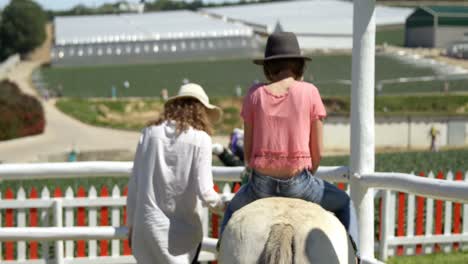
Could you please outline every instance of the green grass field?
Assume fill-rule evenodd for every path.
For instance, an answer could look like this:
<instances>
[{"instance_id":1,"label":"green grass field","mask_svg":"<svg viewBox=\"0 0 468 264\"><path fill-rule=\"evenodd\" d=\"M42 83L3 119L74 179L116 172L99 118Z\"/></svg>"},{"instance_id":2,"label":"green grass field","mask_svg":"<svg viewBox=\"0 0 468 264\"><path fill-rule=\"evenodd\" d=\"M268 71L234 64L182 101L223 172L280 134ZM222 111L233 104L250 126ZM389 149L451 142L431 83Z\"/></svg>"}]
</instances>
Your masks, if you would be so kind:
<instances>
[{"instance_id":1,"label":"green grass field","mask_svg":"<svg viewBox=\"0 0 468 264\"><path fill-rule=\"evenodd\" d=\"M433 254L422 256L413 256L391 257L387 262L387 264L468 264L468 251L460 252L446 254L442 253L438 254Z\"/></svg>"},{"instance_id":2,"label":"green grass field","mask_svg":"<svg viewBox=\"0 0 468 264\"><path fill-rule=\"evenodd\" d=\"M382 45L385 43L389 45L400 46L404 46L404 44L405 30L404 25L398 25L394 26L382 26L377 28L376 35L376 44L378 45Z\"/></svg>"},{"instance_id":3,"label":"green grass field","mask_svg":"<svg viewBox=\"0 0 468 264\"><path fill-rule=\"evenodd\" d=\"M262 69L254 64L248 59L234 60L174 63L145 65L129 65L64 68L43 68L41 71L43 78L49 89L53 90L62 85L64 96L73 97L111 97L111 86L117 87L117 97L123 97L135 96L158 97L162 89L167 88L172 96L185 79L202 84L211 96L231 96L235 94L235 86L241 86L244 92L256 80L263 81ZM314 82L319 88L322 95L339 95L350 96L350 85L335 82L338 80L351 80L351 55L347 54L324 55L312 54L313 60L308 66L305 76L305 80ZM376 80L390 79L403 77L434 75L433 69L405 64L395 58L379 55L376 58ZM431 82L429 83L416 83L384 86L384 93L392 93L441 92L444 83L439 82ZM468 91L468 81L462 81L450 86L451 91ZM130 88L124 88L123 84L127 79L130 83Z\"/></svg>"},{"instance_id":4,"label":"green grass field","mask_svg":"<svg viewBox=\"0 0 468 264\"><path fill-rule=\"evenodd\" d=\"M427 172L432 171L435 173L439 171L447 172L451 170L453 172L458 171L462 171L464 172L468 170L468 149L464 149L460 150L451 150L436 152L412 152L390 153L377 153L375 159L375 171L384 172L401 172L408 173L412 172L417 173L421 171ZM321 162L321 165L326 166L344 165L349 163L349 156L337 156L333 157L324 157Z\"/></svg>"},{"instance_id":5,"label":"green grass field","mask_svg":"<svg viewBox=\"0 0 468 264\"><path fill-rule=\"evenodd\" d=\"M107 98L90 100L82 98L64 98L57 101L56 106L63 112L85 123L97 126L109 127L118 129L135 130L139 131L151 120L157 118L163 107L163 102L159 99L124 99L112 100ZM380 96L376 98L375 105L376 116L468 116L468 95L443 95L407 96L401 95L399 96ZM221 123L215 125L215 134L229 134L233 128L242 126L242 121L239 114L241 109L241 98L233 97L213 97L212 102L222 108L223 112L223 118ZM349 116L350 108L350 97L331 97L323 96L323 100L329 116ZM149 117L147 113L151 113Z\"/></svg>"}]
</instances>

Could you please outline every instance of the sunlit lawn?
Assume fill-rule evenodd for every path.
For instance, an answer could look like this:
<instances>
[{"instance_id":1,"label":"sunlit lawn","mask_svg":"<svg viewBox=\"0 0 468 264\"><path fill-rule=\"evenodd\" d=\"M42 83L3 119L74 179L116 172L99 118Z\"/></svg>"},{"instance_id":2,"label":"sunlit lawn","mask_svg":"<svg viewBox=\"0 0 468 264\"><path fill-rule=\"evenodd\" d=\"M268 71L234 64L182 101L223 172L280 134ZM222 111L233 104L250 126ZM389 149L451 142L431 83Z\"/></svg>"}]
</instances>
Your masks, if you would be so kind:
<instances>
[{"instance_id":1,"label":"sunlit lawn","mask_svg":"<svg viewBox=\"0 0 468 264\"><path fill-rule=\"evenodd\" d=\"M393 257L391 258L385 263L390 264L468 264L468 250L463 252L451 253L443 254L445 253L434 254L419 256L415 256Z\"/></svg>"},{"instance_id":2,"label":"sunlit lawn","mask_svg":"<svg viewBox=\"0 0 468 264\"><path fill-rule=\"evenodd\" d=\"M158 97L162 88L167 88L171 95L175 93L185 79L202 84L210 96L234 96L236 86L240 86L244 92L255 80L262 81L263 77L262 69L254 64L248 59L237 59L239 60L198 61L158 64L101 66L87 67L44 68L42 72L43 78L48 87L53 90L61 85L64 95L70 97L111 97L111 86L117 87L117 97L141 96L148 97ZM350 95L350 84L340 83L336 80L351 80L351 54L334 54L330 55L318 54L311 54L313 60L308 65L304 78L316 84L322 95ZM405 64L394 58L378 54L376 58L376 80L392 79L396 78L433 75L434 71L428 67L416 67L412 65ZM443 88L443 83L438 81L428 83L394 84L385 86L383 92L393 94L423 92L440 92ZM462 90L467 91L468 81L458 81L450 84L451 91ZM130 87L125 89L122 83L129 81Z\"/></svg>"}]
</instances>

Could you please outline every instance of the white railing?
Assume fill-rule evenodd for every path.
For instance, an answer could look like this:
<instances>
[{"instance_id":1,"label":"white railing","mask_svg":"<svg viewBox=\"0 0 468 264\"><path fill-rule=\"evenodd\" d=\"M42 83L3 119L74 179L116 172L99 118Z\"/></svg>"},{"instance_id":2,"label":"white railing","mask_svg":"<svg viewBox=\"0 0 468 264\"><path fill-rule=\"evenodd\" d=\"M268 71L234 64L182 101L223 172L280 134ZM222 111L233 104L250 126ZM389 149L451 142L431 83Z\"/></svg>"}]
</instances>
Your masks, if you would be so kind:
<instances>
[{"instance_id":1,"label":"white railing","mask_svg":"<svg viewBox=\"0 0 468 264\"><path fill-rule=\"evenodd\" d=\"M55 258L60 258L61 247L66 249L61 263L89 263L95 258L106 259L112 263L128 263L130 256L120 256L120 239L125 238L127 231L121 218L126 199L118 187L114 186L111 193L102 195L102 189L99 195L97 189L91 186L87 191L78 191L75 195L70 187L65 190L64 197L51 199L50 191L46 188L42 189L40 197L28 198L23 188L18 190L14 200L0 200L0 210L16 209L16 228L0 228L0 241L17 241L16 260L8 263L32 263L30 259L26 259L26 245L24 241L43 241L42 256L48 256L49 249L47 241L55 241L54 247ZM433 172L427 179L408 174L394 173L376 173L359 176L364 184L373 188L388 189L410 193L405 200L407 222L402 224L406 227L404 236L395 233L395 221L387 221L395 218L401 203L395 203L395 193L387 189L375 197L383 197L381 232L381 238L378 248L382 260L403 250L404 255L415 254L415 248L422 244L425 249L424 253L430 253L435 243L441 244L446 253L452 243L468 242L468 221L463 221L463 232L459 234L449 233L450 224L446 225L443 233L432 233L434 199L446 199L445 210L450 212L453 203L451 201L467 203L468 199L468 183L466 183L467 173L464 182L452 182L453 174L448 172L447 180L435 179ZM6 181L13 180L83 177L128 176L131 170L132 162L79 162L75 163L15 164L0 164L0 180ZM431 198L425 200L426 214L425 222L427 231L423 234L414 231L415 206L415 194ZM199 259L206 261L215 260L214 247L216 240L208 235L210 219L207 209L203 221L204 232L203 251ZM332 182L348 182L348 167L320 167L317 176ZM238 182L243 167L213 167L214 181ZM49 212L52 207L55 220L52 227L27 227L26 216L30 210L39 210L42 225L48 226ZM88 250L87 258L74 258L75 247L73 241L60 242L67 239L74 240L87 240ZM98 239L111 239L111 257L97 256L96 245ZM97 227L97 215L104 209L110 212L110 222L103 227ZM86 218L87 224L77 227L72 223L80 217L75 212L77 208L87 214ZM227 183L221 189L224 194L231 194L231 187ZM450 223L453 214L444 214L445 223ZM464 205L463 218L468 219L468 205ZM367 263L375 263L371 258ZM398 220L403 216L398 215Z\"/></svg>"},{"instance_id":2,"label":"white railing","mask_svg":"<svg viewBox=\"0 0 468 264\"><path fill-rule=\"evenodd\" d=\"M91 186L88 190L78 190L76 195L70 187L65 190L64 197L58 197L51 198L50 190L46 187L42 189L40 197L28 198L24 189L20 187L14 199L10 200L1 200L2 195L0 192L0 210L16 209L16 227L0 228L0 261L2 256L1 247L1 241L16 241L16 259L2 262L11 264L15 263L44 263L49 257L50 246L48 241L54 241L54 258L57 263L95 263L96 259L104 263L135 263L133 257L120 254L120 239L125 239L128 231L121 218L127 198L121 195L121 191L117 186L113 186L112 193L107 197L102 197L103 191L99 196L95 187ZM114 176L129 176L132 168L132 162L78 162L74 163L11 164L0 165L0 181L50 179L63 179L77 177L91 177L96 178ZM216 260L215 247L217 240L209 237L210 222L209 211L205 210L203 219L204 237L199 261L207 261ZM243 167L213 167L214 180L218 182L239 182ZM319 177L332 181L346 182L348 175L348 167L321 167L317 173ZM42 241L41 259L31 259L26 257L26 240L31 246L31 241ZM42 225L47 227L32 227L26 223L26 215L31 210L40 210L40 217ZM97 243L98 238L102 240L111 239L111 256L98 256ZM103 227L97 227L98 214L104 211L111 211L110 222ZM232 197L230 185L226 184L222 188L223 193L228 197ZM54 222L52 227L48 227L49 211L53 209ZM87 256L84 258L84 247L77 244L86 242L73 242L72 240L87 241ZM5 213L5 217L12 217L13 212ZM75 220L81 227L74 226ZM77 253L81 258L75 257L75 249ZM106 190L103 195L108 196Z\"/></svg>"},{"instance_id":3,"label":"white railing","mask_svg":"<svg viewBox=\"0 0 468 264\"><path fill-rule=\"evenodd\" d=\"M37 163L15 164L4 164L0 165L0 181L5 180L20 180L43 179L52 179L57 178L61 179L77 177L91 177L93 178L105 176L129 176L133 166L133 162L114 162L99 161L95 162L83 162L61 163ZM332 182L347 182L349 177L349 169L344 166L323 166L317 171L316 176ZM213 174L214 180L218 182L235 182L240 181L240 175L245 167L229 167L213 166Z\"/></svg>"},{"instance_id":4,"label":"white railing","mask_svg":"<svg viewBox=\"0 0 468 264\"><path fill-rule=\"evenodd\" d=\"M438 198L445 197L451 200L460 200L465 202L464 205L447 201L435 200L430 198L426 199L422 197L415 196L416 191L412 194L399 193L388 190L382 191L382 199L381 236L379 248L381 259L386 260L388 256L403 255L428 254L440 251L446 253L461 249L466 249L468 240L468 204L466 204L466 196L467 192L462 187L467 185L460 181L468 182L468 173L457 172L454 178L454 173L448 172L444 180L434 180L435 176L434 173L430 172L427 179L420 185L416 186L420 193L425 191L424 185L431 181L435 181L441 185L447 185L454 190L454 194L441 193L438 187L430 190L433 194L427 196ZM436 176L443 177L442 172ZM455 184L459 188L453 188ZM421 179L421 177L412 177L414 178ZM400 186L394 189L401 189Z\"/></svg>"}]
</instances>

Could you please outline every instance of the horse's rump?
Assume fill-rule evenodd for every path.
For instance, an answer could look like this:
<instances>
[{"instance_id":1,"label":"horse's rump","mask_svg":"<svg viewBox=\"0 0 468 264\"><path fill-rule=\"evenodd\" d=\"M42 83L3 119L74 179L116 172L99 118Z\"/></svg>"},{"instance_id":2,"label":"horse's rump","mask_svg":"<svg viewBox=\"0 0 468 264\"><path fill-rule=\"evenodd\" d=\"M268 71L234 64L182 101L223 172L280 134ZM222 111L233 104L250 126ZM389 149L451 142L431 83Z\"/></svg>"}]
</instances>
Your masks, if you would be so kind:
<instances>
[{"instance_id":1,"label":"horse's rump","mask_svg":"<svg viewBox=\"0 0 468 264\"><path fill-rule=\"evenodd\" d=\"M345 264L354 259L353 251L350 245L346 230L336 217L316 204L297 199L287 198L267 198L258 200L235 212L225 229L220 247L219 262L223 264L237 263L242 264L282 264L297 263L304 264L308 263Z\"/></svg>"}]
</instances>

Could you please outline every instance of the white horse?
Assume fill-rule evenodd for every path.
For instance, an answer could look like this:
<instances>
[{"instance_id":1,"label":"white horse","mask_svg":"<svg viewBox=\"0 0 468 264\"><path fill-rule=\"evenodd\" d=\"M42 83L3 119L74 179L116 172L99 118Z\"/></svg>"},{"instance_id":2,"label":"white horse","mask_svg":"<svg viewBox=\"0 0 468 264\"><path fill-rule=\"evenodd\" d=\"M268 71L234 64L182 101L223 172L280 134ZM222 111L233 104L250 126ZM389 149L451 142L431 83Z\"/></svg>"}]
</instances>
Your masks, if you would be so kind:
<instances>
[{"instance_id":1,"label":"white horse","mask_svg":"<svg viewBox=\"0 0 468 264\"><path fill-rule=\"evenodd\" d=\"M316 204L297 199L276 197L260 199L242 208L234 213L224 231L220 245L219 264L298 264L342 264L355 263L354 252L345 229L338 219L332 214Z\"/></svg>"}]
</instances>

